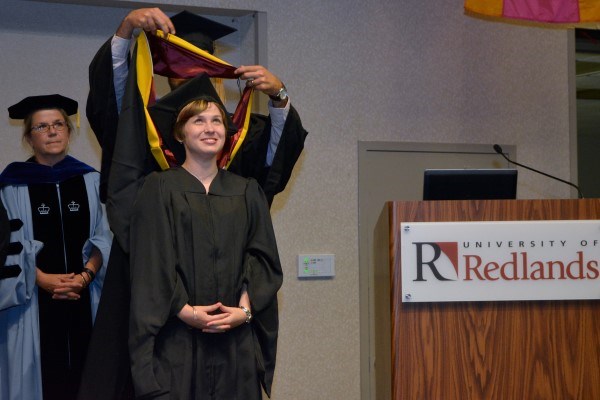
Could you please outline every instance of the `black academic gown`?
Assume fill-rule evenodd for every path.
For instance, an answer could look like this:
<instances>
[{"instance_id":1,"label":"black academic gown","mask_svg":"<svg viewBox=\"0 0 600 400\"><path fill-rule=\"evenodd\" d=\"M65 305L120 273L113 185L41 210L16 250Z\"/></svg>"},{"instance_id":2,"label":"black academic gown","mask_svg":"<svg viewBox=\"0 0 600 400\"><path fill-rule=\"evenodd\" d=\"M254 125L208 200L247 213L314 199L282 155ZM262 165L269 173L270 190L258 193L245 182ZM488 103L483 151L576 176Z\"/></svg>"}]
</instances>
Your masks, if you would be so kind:
<instances>
[{"instance_id":1,"label":"black academic gown","mask_svg":"<svg viewBox=\"0 0 600 400\"><path fill-rule=\"evenodd\" d=\"M90 90L87 103L86 114L103 150L102 159L100 193L101 199L106 200L109 222L115 236L103 289L103 294L99 306L83 375L79 399L83 400L130 399L132 395L129 374L129 359L127 345L128 304L130 296L128 283L129 275L129 225L133 202L145 176L159 168L150 154L144 128L145 124L140 96L136 89L134 69L130 70L121 113L118 113L113 81L111 42L110 38L96 54L89 68ZM307 134L295 109L291 107L271 168L264 167L271 126L269 117L252 114L246 140L230 166L229 170L245 177L252 177L258 180L270 204L275 195L285 188L304 145L304 141ZM265 391L269 394L274 371L275 353L265 356Z\"/></svg>"},{"instance_id":2,"label":"black academic gown","mask_svg":"<svg viewBox=\"0 0 600 400\"><path fill-rule=\"evenodd\" d=\"M254 180L248 180L221 170L211 184L209 195L198 180L183 168L179 167L148 176L139 194L131 224L131 311L129 343L135 392L140 398L229 400L233 399L256 400L261 398L260 382L264 380L263 346L268 346L265 352L275 354L277 331L276 295L282 283L282 273L268 207L264 194ZM226 306L237 307L244 283L247 287L254 319L248 324L243 324L223 334L211 334L191 329L176 316L185 304L208 305L221 301Z\"/></svg>"}]
</instances>

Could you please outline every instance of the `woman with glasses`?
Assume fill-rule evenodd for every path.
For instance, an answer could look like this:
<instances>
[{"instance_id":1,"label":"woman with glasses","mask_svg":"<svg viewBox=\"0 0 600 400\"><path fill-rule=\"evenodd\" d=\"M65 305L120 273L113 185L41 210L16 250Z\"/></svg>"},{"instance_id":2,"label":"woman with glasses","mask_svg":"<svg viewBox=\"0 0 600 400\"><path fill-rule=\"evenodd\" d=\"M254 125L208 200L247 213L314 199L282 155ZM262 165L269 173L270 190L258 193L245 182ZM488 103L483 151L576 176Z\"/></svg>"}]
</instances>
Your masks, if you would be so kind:
<instances>
[{"instance_id":1,"label":"woman with glasses","mask_svg":"<svg viewBox=\"0 0 600 400\"><path fill-rule=\"evenodd\" d=\"M60 95L45 95L26 98L8 109L10 119L24 119L23 141L31 147L33 154L26 162L12 162L0 175L0 197L10 218L23 220L23 227L11 235L11 242L21 242L23 249L19 254L7 257L6 264L19 265L21 270L16 276L0 280L0 399L74 399L76 395L105 271L112 237L98 195L99 174L91 167L67 155L69 142L73 127L69 117L77 112L77 102Z\"/></svg>"}]
</instances>

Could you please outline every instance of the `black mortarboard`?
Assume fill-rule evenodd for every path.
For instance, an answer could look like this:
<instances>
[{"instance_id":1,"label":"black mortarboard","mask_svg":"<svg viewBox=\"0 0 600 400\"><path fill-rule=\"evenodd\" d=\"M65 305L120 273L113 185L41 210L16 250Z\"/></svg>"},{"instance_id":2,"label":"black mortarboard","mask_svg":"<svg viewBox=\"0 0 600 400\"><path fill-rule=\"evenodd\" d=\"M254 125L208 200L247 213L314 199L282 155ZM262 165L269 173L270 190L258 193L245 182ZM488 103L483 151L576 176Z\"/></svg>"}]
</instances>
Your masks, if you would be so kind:
<instances>
[{"instance_id":1,"label":"black mortarboard","mask_svg":"<svg viewBox=\"0 0 600 400\"><path fill-rule=\"evenodd\" d=\"M62 109L69 115L77 114L78 104L76 101L58 94L52 94L54 95L31 96L24 99L8 108L9 116L12 119L25 119L27 116L36 111L46 109Z\"/></svg>"},{"instance_id":2,"label":"black mortarboard","mask_svg":"<svg viewBox=\"0 0 600 400\"><path fill-rule=\"evenodd\" d=\"M148 107L148 111L158 131L161 135L163 141L172 152L177 160L181 163L185 158L185 148L173 137L173 130L178 114L183 107L192 101L203 98L208 98L217 103L225 110L225 108L209 79L208 75L203 73L193 78L161 98L152 106ZM226 111L226 116L228 128L227 134L231 136L237 133L237 128L229 115Z\"/></svg>"},{"instance_id":3,"label":"black mortarboard","mask_svg":"<svg viewBox=\"0 0 600 400\"><path fill-rule=\"evenodd\" d=\"M236 31L236 29L197 15L187 11L183 11L170 18L175 28L177 36L212 54L214 53L214 41Z\"/></svg>"}]
</instances>

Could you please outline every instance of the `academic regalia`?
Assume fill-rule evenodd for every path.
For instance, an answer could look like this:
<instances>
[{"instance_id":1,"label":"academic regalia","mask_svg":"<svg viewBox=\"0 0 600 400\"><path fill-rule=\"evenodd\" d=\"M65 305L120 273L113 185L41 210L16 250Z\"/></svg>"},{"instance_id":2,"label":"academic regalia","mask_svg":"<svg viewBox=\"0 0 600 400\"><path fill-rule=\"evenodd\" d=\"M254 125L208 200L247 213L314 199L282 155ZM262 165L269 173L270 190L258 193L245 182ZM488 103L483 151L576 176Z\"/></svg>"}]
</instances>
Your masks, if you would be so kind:
<instances>
[{"instance_id":1,"label":"academic regalia","mask_svg":"<svg viewBox=\"0 0 600 400\"><path fill-rule=\"evenodd\" d=\"M0 369L2 376L0 387L0 399L42 399L42 391L45 398L74 398L84 361L93 320L99 299L110 248L111 234L98 195L99 174L86 165L69 156L51 168L32 161L11 163L0 176L0 196L10 218L23 220L23 227L12 233L10 241L22 243L23 248L19 254L7 256L6 264L20 265L21 273L13 278L0 280L0 350ZM102 253L104 263L89 288L81 292L82 298L75 302L51 300L51 295L36 287L36 267L47 273L81 272L94 246Z\"/></svg>"},{"instance_id":2,"label":"academic regalia","mask_svg":"<svg viewBox=\"0 0 600 400\"><path fill-rule=\"evenodd\" d=\"M274 196L284 190L290 178L294 167L303 149L307 133L302 126L300 118L295 108L291 105L277 149L270 167L264 166L271 128L270 117L252 113L248 132L241 148L232 160L227 170L242 176L255 178L263 190L270 204L272 203Z\"/></svg>"},{"instance_id":3,"label":"academic regalia","mask_svg":"<svg viewBox=\"0 0 600 400\"><path fill-rule=\"evenodd\" d=\"M106 199L109 186L112 193L107 203L111 228L116 236L112 247L111 266L108 270L104 291L105 295L99 307L82 384L88 390L80 392L80 400L131 399L131 388L128 384L129 380L127 333L122 324L128 320L129 285L126 279L129 275L129 265L127 257L129 250L129 219L131 215L131 206L143 179L149 173L160 169L150 153L145 131L143 107L134 76L135 68L130 68L121 114L118 113L113 81L111 42L110 38L96 54L90 66L90 90L87 103L86 114L102 148L101 199ZM284 190L294 166L302 150L307 133L303 127L297 111L291 106L271 168L265 166L266 155L271 126L269 117L252 114L247 135L240 149L231 162L229 170L242 176L255 178L263 189L270 204L274 195ZM117 135L117 121L121 124ZM271 358L274 367L274 353Z\"/></svg>"},{"instance_id":4,"label":"academic regalia","mask_svg":"<svg viewBox=\"0 0 600 400\"><path fill-rule=\"evenodd\" d=\"M15 219L9 220L6 210L2 202L0 200L0 280L14 278L20 275L23 271L20 265L6 263L7 256L16 255L21 253L23 249L23 245L19 241L11 242L11 233L19 231L23 227L23 222L19 219Z\"/></svg>"},{"instance_id":5,"label":"academic regalia","mask_svg":"<svg viewBox=\"0 0 600 400\"><path fill-rule=\"evenodd\" d=\"M113 80L113 74L111 44L110 38L99 50L92 61L89 67L89 79L90 91L87 99L86 112L87 118L102 149L100 188L100 198L102 202L106 202L106 197L107 187L119 118L119 114Z\"/></svg>"},{"instance_id":6,"label":"academic regalia","mask_svg":"<svg viewBox=\"0 0 600 400\"><path fill-rule=\"evenodd\" d=\"M51 109L62 109L68 116L77 113L78 107L78 103L74 100L59 94L29 96L8 108L9 118L14 119L19 119L23 120L37 111Z\"/></svg>"},{"instance_id":7,"label":"academic regalia","mask_svg":"<svg viewBox=\"0 0 600 400\"><path fill-rule=\"evenodd\" d=\"M17 257L23 252L24 246L18 241L20 236L19 232L23 223L19 220L10 220L4 205L0 200L0 231L2 239L0 249L0 398L12 400L24 398L39 399L42 395L39 359L38 323L37 308L27 306L27 302L33 299L31 304L35 304L35 272L32 276L30 267L23 270L22 266L11 262L21 262L28 257ZM33 245L33 251L39 244L25 242L28 251ZM23 348L23 354L7 351L15 348Z\"/></svg>"},{"instance_id":8,"label":"academic regalia","mask_svg":"<svg viewBox=\"0 0 600 400\"><path fill-rule=\"evenodd\" d=\"M9 220L4 206L0 202L0 272L5 262L8 249L8 245L10 241L10 229ZM0 275L0 279L2 279L2 275Z\"/></svg>"},{"instance_id":9,"label":"academic regalia","mask_svg":"<svg viewBox=\"0 0 600 400\"><path fill-rule=\"evenodd\" d=\"M125 154L124 161L130 153L130 163L123 165L121 171L117 168L117 176L123 171L125 180L131 184L123 187L129 194L123 194L125 199L122 204L113 201L115 212L108 212L109 216L114 216L109 224L114 236L103 292L90 342L86 364L82 375L81 388L78 396L80 400L130 399L134 398L131 380L129 353L127 345L128 333L130 292L129 285L129 219L131 207L144 177L151 172L159 169L150 154L145 134L141 135L129 134L127 129L123 130L127 137L117 135L118 123L120 119L128 119L127 125L136 121L143 125L143 120L134 112L127 112L119 116L113 81L111 42L110 38L100 49L90 64L89 73L90 90L87 102L86 113L91 126L102 148L102 161L100 185L100 197L103 202L107 200L109 177L113 172L113 156L116 140L120 138L122 150ZM126 111L140 102L139 94L130 87L136 85L135 80L128 79L124 102ZM118 212L124 212L128 216L126 224L119 223Z\"/></svg>"},{"instance_id":10,"label":"academic regalia","mask_svg":"<svg viewBox=\"0 0 600 400\"><path fill-rule=\"evenodd\" d=\"M252 114L247 136L240 150L233 159L228 170L246 177L253 177L259 182L270 202L274 196L284 190L291 175L293 168L303 149L305 139L308 133L304 129L299 115L295 108L291 106L271 168L265 166L266 153L271 130L270 117L257 114ZM111 43L109 38L96 54L90 65L89 72L90 91L87 102L86 115L102 149L101 188L101 200L106 201L106 193L117 134L117 129L119 118L113 82ZM154 169L158 171L158 166L154 163ZM243 161L238 157L242 156Z\"/></svg>"},{"instance_id":11,"label":"academic regalia","mask_svg":"<svg viewBox=\"0 0 600 400\"><path fill-rule=\"evenodd\" d=\"M134 208L131 237L131 294L130 345L133 378L137 396L152 398L229 400L233 399L256 400L261 398L260 382L269 394L274 360L264 358L275 354L277 334L277 292L282 282L282 273L266 199L256 182L221 170L213 180L208 195L201 183L185 169L179 167L148 176L139 194ZM226 306L237 307L243 284L247 285L253 316L252 321L222 334L207 334L189 327L175 316L187 304L213 304L220 300Z\"/></svg>"},{"instance_id":12,"label":"academic regalia","mask_svg":"<svg viewBox=\"0 0 600 400\"><path fill-rule=\"evenodd\" d=\"M272 165L265 168L266 153L271 131L270 117L252 113L249 127L249 131L240 151L233 159L228 170L246 177L252 177L258 180L271 203L274 196L284 190L292 172L293 168L303 149L307 133L302 125L300 117L295 108L291 106ZM86 115L102 149L101 185L101 201L106 201L107 189L117 132L119 117L113 81L111 42L110 38L97 52L89 67L89 79L90 89L86 109ZM148 167L158 170L158 166L154 163Z\"/></svg>"},{"instance_id":13,"label":"academic regalia","mask_svg":"<svg viewBox=\"0 0 600 400\"><path fill-rule=\"evenodd\" d=\"M191 12L184 10L171 17L171 21L176 28L177 36L210 54L214 54L215 47L214 42L219 39L237 31L235 28L220 23L210 19L205 18Z\"/></svg>"}]
</instances>

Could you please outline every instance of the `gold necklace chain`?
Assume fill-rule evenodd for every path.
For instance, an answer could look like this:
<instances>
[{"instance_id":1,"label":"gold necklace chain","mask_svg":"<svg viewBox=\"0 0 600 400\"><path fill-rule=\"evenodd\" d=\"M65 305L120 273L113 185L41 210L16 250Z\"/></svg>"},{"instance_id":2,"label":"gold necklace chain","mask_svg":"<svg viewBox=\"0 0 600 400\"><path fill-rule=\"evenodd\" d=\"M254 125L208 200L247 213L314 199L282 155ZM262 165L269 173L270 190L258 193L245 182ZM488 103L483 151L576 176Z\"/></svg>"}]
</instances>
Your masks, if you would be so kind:
<instances>
[{"instance_id":1,"label":"gold necklace chain","mask_svg":"<svg viewBox=\"0 0 600 400\"><path fill-rule=\"evenodd\" d=\"M204 180L209 179L214 179L214 178L218 173L218 167L215 171L203 178L200 177L196 174L187 168L185 167L183 167L185 170L191 174L198 180L203 184L204 184Z\"/></svg>"}]
</instances>

